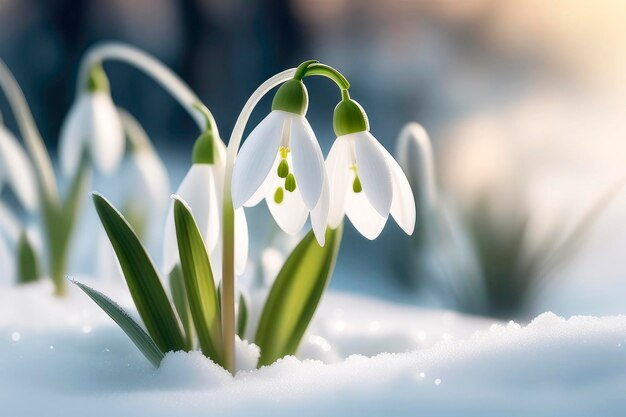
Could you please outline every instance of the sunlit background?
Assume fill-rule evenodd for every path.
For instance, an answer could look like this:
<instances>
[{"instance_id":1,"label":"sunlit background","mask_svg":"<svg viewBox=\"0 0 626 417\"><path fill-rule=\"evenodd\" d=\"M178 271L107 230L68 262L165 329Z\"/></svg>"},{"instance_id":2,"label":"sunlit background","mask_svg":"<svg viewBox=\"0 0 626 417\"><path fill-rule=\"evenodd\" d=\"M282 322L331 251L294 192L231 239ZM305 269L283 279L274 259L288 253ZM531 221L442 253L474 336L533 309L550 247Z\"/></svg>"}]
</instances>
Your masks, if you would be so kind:
<instances>
[{"instance_id":1,"label":"sunlit background","mask_svg":"<svg viewBox=\"0 0 626 417\"><path fill-rule=\"evenodd\" d=\"M499 236L524 223L524 252L542 251L546 236L565 237L595 204L626 177L626 3L618 0L498 1L317 0L267 1L217 0L119 0L38 2L33 0L0 0L0 54L23 88L50 150L55 153L60 127L74 96L79 59L87 47L102 40L125 41L157 56L189 83L213 112L226 139L248 95L269 76L309 58L318 59L341 70L352 83L351 93L368 111L373 134L394 153L397 135L404 124L416 120L428 130L434 145L437 180L443 200L460 219L473 209ZM526 318L549 309L561 314L626 314L626 189L616 192L605 209L598 212L577 251L526 290L514 288L507 295L525 293L523 301L510 308L505 293L475 296L479 284L465 268L442 277L413 267L416 254L409 240L391 220L381 239L369 243L349 226L332 287L430 307L446 307L506 318ZM170 169L173 188L180 181L198 130L180 107L150 79L124 64L106 63L115 103L131 111L146 129ZM307 79L311 100L308 116L326 154L333 142L332 111L339 98L335 87L325 79ZM15 132L15 125L3 96L0 101L4 122ZM270 110L267 99L256 110L249 129ZM497 243L487 251L489 262L503 261ZM260 243L271 232L252 229L253 239ZM485 305L485 297L503 301L506 308ZM441 259L445 267L456 262L445 250ZM101 179L104 189L114 189L116 185ZM506 273L496 274L498 281L511 278ZM253 215L264 216L262 206Z\"/></svg>"}]
</instances>

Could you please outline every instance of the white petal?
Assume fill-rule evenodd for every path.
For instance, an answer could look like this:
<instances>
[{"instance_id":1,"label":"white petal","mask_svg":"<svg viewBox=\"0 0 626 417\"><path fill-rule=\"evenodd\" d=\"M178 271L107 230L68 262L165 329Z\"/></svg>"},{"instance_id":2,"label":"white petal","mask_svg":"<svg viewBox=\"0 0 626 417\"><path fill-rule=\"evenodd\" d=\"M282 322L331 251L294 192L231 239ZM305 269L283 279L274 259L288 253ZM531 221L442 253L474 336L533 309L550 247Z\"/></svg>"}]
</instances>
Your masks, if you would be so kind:
<instances>
[{"instance_id":1,"label":"white petal","mask_svg":"<svg viewBox=\"0 0 626 417\"><path fill-rule=\"evenodd\" d=\"M6 129L0 127L0 178L3 178L7 185L10 186L25 209L32 210L36 208L38 200L37 187L33 168L29 159L25 151L14 136Z\"/></svg>"},{"instance_id":2,"label":"white petal","mask_svg":"<svg viewBox=\"0 0 626 417\"><path fill-rule=\"evenodd\" d=\"M311 222L313 231L320 246L325 246L325 234L328 222L329 204L329 186L325 171L323 173L322 191L316 207L311 212Z\"/></svg>"},{"instance_id":3,"label":"white petal","mask_svg":"<svg viewBox=\"0 0 626 417\"><path fill-rule=\"evenodd\" d=\"M413 193L408 180L402 169L398 163L388 151L379 143L377 144L385 158L390 169L393 187L393 198L390 212L398 224L407 234L411 235L414 229L416 220L416 208Z\"/></svg>"},{"instance_id":4,"label":"white petal","mask_svg":"<svg viewBox=\"0 0 626 417\"><path fill-rule=\"evenodd\" d=\"M284 179L275 176L274 185L266 198L267 205L273 217L280 228L288 234L293 235L299 232L305 224L308 214L308 210L303 201L298 186L293 192L289 192L283 188L283 193L284 197L281 203L277 204L274 199L274 193L277 188L284 185Z\"/></svg>"},{"instance_id":5,"label":"white petal","mask_svg":"<svg viewBox=\"0 0 626 417\"><path fill-rule=\"evenodd\" d=\"M372 240L378 237L385 225L387 218L380 215L371 204L364 192L355 193L350 189L346 197L346 215L357 230L366 238Z\"/></svg>"},{"instance_id":6,"label":"white petal","mask_svg":"<svg viewBox=\"0 0 626 417\"><path fill-rule=\"evenodd\" d=\"M91 93L90 126L89 136L87 139L90 144L91 157L96 167L104 174L110 174L118 167L124 155L125 145L125 138L122 125L117 111L113 102L109 94L104 92Z\"/></svg>"},{"instance_id":7,"label":"white petal","mask_svg":"<svg viewBox=\"0 0 626 417\"><path fill-rule=\"evenodd\" d=\"M305 205L311 210L317 205L322 191L324 165L324 161L318 141L306 118L302 116L294 115L291 126L291 150L293 162L293 170L297 185L301 192Z\"/></svg>"},{"instance_id":8,"label":"white petal","mask_svg":"<svg viewBox=\"0 0 626 417\"><path fill-rule=\"evenodd\" d=\"M219 286L222 276L222 245L220 242L209 255L212 273L213 273L214 281L216 286Z\"/></svg>"},{"instance_id":9,"label":"white petal","mask_svg":"<svg viewBox=\"0 0 626 417\"><path fill-rule=\"evenodd\" d=\"M280 153L277 153L274 163L267 176L263 181L261 185L248 200L244 203L244 207L254 207L265 198L268 194L272 192L272 188L274 185L275 178L277 175L277 169L281 159Z\"/></svg>"},{"instance_id":10,"label":"white petal","mask_svg":"<svg viewBox=\"0 0 626 417\"><path fill-rule=\"evenodd\" d=\"M63 123L60 134L59 149L59 156L62 173L67 177L72 178L78 167L83 147L87 141L87 132L89 124L90 99L88 94L81 94L78 98L72 105Z\"/></svg>"},{"instance_id":11,"label":"white petal","mask_svg":"<svg viewBox=\"0 0 626 417\"><path fill-rule=\"evenodd\" d=\"M250 134L241 147L234 165L232 181L232 196L234 207L239 208L251 198L264 181L273 165L282 140L283 128L286 117L286 112L272 111Z\"/></svg>"},{"instance_id":12,"label":"white petal","mask_svg":"<svg viewBox=\"0 0 626 417\"><path fill-rule=\"evenodd\" d=\"M248 229L245 215L243 207L235 210L235 271L238 276L245 272L247 262L249 241L248 240Z\"/></svg>"},{"instance_id":13,"label":"white petal","mask_svg":"<svg viewBox=\"0 0 626 417\"><path fill-rule=\"evenodd\" d=\"M326 159L326 167L329 186L329 206L328 223L331 228L337 228L343 219L345 212L345 200L352 176L350 168L351 162L351 145L343 136L336 139Z\"/></svg>"},{"instance_id":14,"label":"white petal","mask_svg":"<svg viewBox=\"0 0 626 417\"><path fill-rule=\"evenodd\" d=\"M380 150L377 140L368 132L359 132L354 134L355 146L355 153L358 173L361 183L363 191L373 207L379 213L381 217L386 218L389 214L393 197L393 189L390 170L384 155Z\"/></svg>"},{"instance_id":15,"label":"white petal","mask_svg":"<svg viewBox=\"0 0 626 417\"><path fill-rule=\"evenodd\" d=\"M218 208L218 201L211 165L205 164L194 164L186 175L177 191L177 195L187 203L195 219L209 253L214 249L218 242L221 227ZM179 260L174 218L172 205L168 213L164 238L163 271L168 274Z\"/></svg>"}]
</instances>

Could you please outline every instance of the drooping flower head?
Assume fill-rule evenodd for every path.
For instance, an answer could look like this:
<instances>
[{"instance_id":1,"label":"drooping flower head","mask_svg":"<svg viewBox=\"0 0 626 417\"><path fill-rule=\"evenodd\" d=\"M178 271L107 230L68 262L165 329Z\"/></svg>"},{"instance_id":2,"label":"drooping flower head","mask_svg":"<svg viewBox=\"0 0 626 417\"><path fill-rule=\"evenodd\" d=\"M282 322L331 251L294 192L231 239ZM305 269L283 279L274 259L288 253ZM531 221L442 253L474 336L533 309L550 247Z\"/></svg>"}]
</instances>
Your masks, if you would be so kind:
<instances>
[{"instance_id":1,"label":"drooping flower head","mask_svg":"<svg viewBox=\"0 0 626 417\"><path fill-rule=\"evenodd\" d=\"M193 214L209 254L213 273L215 280L219 282L222 275L222 208L226 152L224 144L212 127L208 126L196 141L193 150L191 167L175 193L187 203ZM248 254L248 233L247 224L243 208L238 208L235 212L235 270L237 274L242 274L246 266ZM176 235L174 216L173 203L167 215L163 251L163 271L168 275L179 262L178 245Z\"/></svg>"},{"instance_id":2,"label":"drooping flower head","mask_svg":"<svg viewBox=\"0 0 626 417\"><path fill-rule=\"evenodd\" d=\"M96 168L105 174L110 174L117 168L123 157L125 142L123 130L119 116L110 95L108 80L100 64L94 64L90 70L88 82L84 90L79 93L67 116L61 129L59 154L62 171L67 177L72 177L76 171L85 151Z\"/></svg>"},{"instance_id":3,"label":"drooping flower head","mask_svg":"<svg viewBox=\"0 0 626 417\"><path fill-rule=\"evenodd\" d=\"M328 204L328 185L322 152L316 137L305 116L308 106L308 92L302 80L294 77L279 88L274 98L271 111L250 134L241 147L234 166L232 186L232 196L234 208L255 206L264 198L271 213L278 225L287 233L292 235L298 233L304 225L310 212L313 230L319 243L323 245L327 220Z\"/></svg>"},{"instance_id":4,"label":"drooping flower head","mask_svg":"<svg viewBox=\"0 0 626 417\"><path fill-rule=\"evenodd\" d=\"M343 99L335 108L333 124L337 137L327 157L326 162L330 188L330 204L328 222L331 228L339 226L345 214L362 235L369 239L375 239L381 232L390 213L406 234L412 234L415 224L415 204L408 180L397 162L369 131L369 124L366 113L358 103L350 98L348 92L344 90Z\"/></svg>"}]
</instances>

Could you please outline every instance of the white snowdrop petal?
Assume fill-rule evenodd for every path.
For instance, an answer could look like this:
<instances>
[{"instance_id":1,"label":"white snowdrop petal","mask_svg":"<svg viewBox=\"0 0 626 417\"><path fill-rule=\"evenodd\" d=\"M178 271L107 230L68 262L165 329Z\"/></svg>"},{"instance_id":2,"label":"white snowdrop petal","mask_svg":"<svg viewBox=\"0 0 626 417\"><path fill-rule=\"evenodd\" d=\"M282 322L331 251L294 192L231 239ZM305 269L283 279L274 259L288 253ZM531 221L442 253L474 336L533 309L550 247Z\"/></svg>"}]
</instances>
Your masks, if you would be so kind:
<instances>
[{"instance_id":1,"label":"white snowdrop petal","mask_svg":"<svg viewBox=\"0 0 626 417\"><path fill-rule=\"evenodd\" d=\"M344 136L336 139L326 159L326 167L329 186L329 202L328 225L332 228L338 227L344 217L345 211L345 200L351 178L350 174L351 156L351 146Z\"/></svg>"},{"instance_id":2,"label":"white snowdrop petal","mask_svg":"<svg viewBox=\"0 0 626 417\"><path fill-rule=\"evenodd\" d=\"M311 222L313 231L320 246L325 246L325 234L328 222L329 204L329 187L328 180L324 171L323 176L322 191L316 207L311 212Z\"/></svg>"},{"instance_id":3,"label":"white snowdrop petal","mask_svg":"<svg viewBox=\"0 0 626 417\"><path fill-rule=\"evenodd\" d=\"M209 252L213 250L218 242L221 228L216 191L211 165L205 164L193 164L176 193L189 206ZM175 223L171 207L166 222L163 266L164 272L169 272L178 261L178 249L176 239Z\"/></svg>"},{"instance_id":4,"label":"white snowdrop petal","mask_svg":"<svg viewBox=\"0 0 626 417\"><path fill-rule=\"evenodd\" d=\"M284 185L284 179L280 178L277 175L274 180L274 185L270 193L267 194L266 200L269 210L279 227L288 234L293 235L299 232L306 222L308 215L308 210L302 199L298 186L292 193L283 188L283 200L279 205L274 201L274 193L276 189ZM291 164L290 157L288 157L289 164Z\"/></svg>"},{"instance_id":5,"label":"white snowdrop petal","mask_svg":"<svg viewBox=\"0 0 626 417\"><path fill-rule=\"evenodd\" d=\"M116 108L109 94L104 92L91 93L91 112L90 116L91 128L87 138L89 142L91 150L91 156L95 166L104 174L110 174L118 167L124 155L125 145L125 138L120 118Z\"/></svg>"},{"instance_id":6,"label":"white snowdrop petal","mask_svg":"<svg viewBox=\"0 0 626 417\"><path fill-rule=\"evenodd\" d=\"M416 220L416 208L413 193L408 180L402 169L398 163L388 151L379 143L376 144L384 155L391 172L392 183L393 187L393 198L390 213L399 225L407 234L411 235L414 229Z\"/></svg>"},{"instance_id":7,"label":"white snowdrop petal","mask_svg":"<svg viewBox=\"0 0 626 417\"><path fill-rule=\"evenodd\" d=\"M351 190L347 193L346 200L346 215L357 230L365 237L370 240L377 238L383 229L387 219L386 217L382 217L371 204L363 192L355 193Z\"/></svg>"},{"instance_id":8,"label":"white snowdrop petal","mask_svg":"<svg viewBox=\"0 0 626 417\"><path fill-rule=\"evenodd\" d=\"M216 288L221 281L222 275L222 244L217 244L213 251L209 253L210 262ZM237 255L235 253L235 258Z\"/></svg>"},{"instance_id":9,"label":"white snowdrop petal","mask_svg":"<svg viewBox=\"0 0 626 417\"><path fill-rule=\"evenodd\" d=\"M173 214L173 203L169 209L165 223L165 229L163 239L162 270L164 274L169 274L179 261L179 257L175 227L175 222Z\"/></svg>"},{"instance_id":10,"label":"white snowdrop petal","mask_svg":"<svg viewBox=\"0 0 626 417\"><path fill-rule=\"evenodd\" d=\"M371 204L381 217L386 218L390 212L393 196L393 189L390 170L384 155L380 150L377 140L368 132L359 132L348 136L354 135L355 145L355 152L358 175L360 179L363 191Z\"/></svg>"},{"instance_id":11,"label":"white snowdrop petal","mask_svg":"<svg viewBox=\"0 0 626 417\"><path fill-rule=\"evenodd\" d=\"M281 142L285 117L285 112L272 111L250 134L241 147L234 165L232 181L232 196L234 207L239 208L249 200L263 183L274 163Z\"/></svg>"},{"instance_id":12,"label":"white snowdrop petal","mask_svg":"<svg viewBox=\"0 0 626 417\"><path fill-rule=\"evenodd\" d=\"M72 177L78 168L83 148L87 142L87 133L89 124L90 98L88 94L84 93L74 101L64 121L60 132L59 149L59 154L61 169L62 173L68 178Z\"/></svg>"},{"instance_id":13,"label":"white snowdrop petal","mask_svg":"<svg viewBox=\"0 0 626 417\"><path fill-rule=\"evenodd\" d=\"M311 127L305 117L297 115L292 116L291 131L291 149L293 164L293 170L296 181L306 206L311 210L317 205L322 191L322 187L324 166L324 161L319 144Z\"/></svg>"},{"instance_id":14,"label":"white snowdrop petal","mask_svg":"<svg viewBox=\"0 0 626 417\"><path fill-rule=\"evenodd\" d=\"M279 153L277 153L274 163L271 168L266 177L261 185L248 200L244 203L244 207L253 207L260 203L268 194L272 192L272 189L273 188L278 166L281 160L281 157Z\"/></svg>"},{"instance_id":15,"label":"white snowdrop petal","mask_svg":"<svg viewBox=\"0 0 626 417\"><path fill-rule=\"evenodd\" d=\"M235 210L235 271L238 276L245 272L247 262L249 242L247 223L243 207Z\"/></svg>"},{"instance_id":16,"label":"white snowdrop petal","mask_svg":"<svg viewBox=\"0 0 626 417\"><path fill-rule=\"evenodd\" d=\"M5 184L11 187L17 197L25 208L29 210L34 210L37 206L38 199L37 188L34 171L31 163L25 151L14 136L7 130L2 127L0 129L0 176L4 178Z\"/></svg>"}]
</instances>

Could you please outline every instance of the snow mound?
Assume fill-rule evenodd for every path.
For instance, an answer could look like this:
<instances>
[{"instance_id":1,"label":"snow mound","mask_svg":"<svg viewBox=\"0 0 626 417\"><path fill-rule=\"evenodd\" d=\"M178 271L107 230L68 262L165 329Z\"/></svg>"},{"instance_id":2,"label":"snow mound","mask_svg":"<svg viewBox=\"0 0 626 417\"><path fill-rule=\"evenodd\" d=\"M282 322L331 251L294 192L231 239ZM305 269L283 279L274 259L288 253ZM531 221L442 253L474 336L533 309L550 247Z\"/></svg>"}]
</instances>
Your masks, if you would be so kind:
<instances>
[{"instance_id":1,"label":"snow mound","mask_svg":"<svg viewBox=\"0 0 626 417\"><path fill-rule=\"evenodd\" d=\"M443 311L424 310L328 292L297 357L287 357L270 366L252 370L260 349L247 341L237 341L237 355L241 369L234 378L199 353L168 352L160 368L155 370L116 326L74 288L65 301L51 298L48 285L41 284L20 288L0 288L0 415L39 416L111 416L115 415L158 416L404 416L556 416L622 416L626 407L626 316L562 318L547 312L527 325L496 323ZM123 286L103 289L114 298L126 302Z\"/></svg>"}]
</instances>

